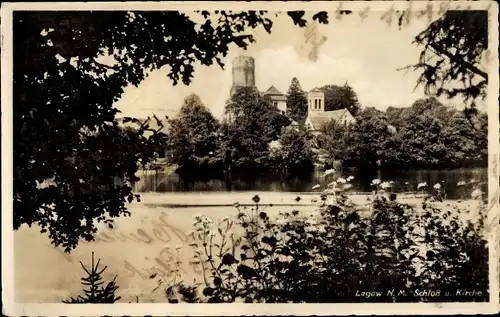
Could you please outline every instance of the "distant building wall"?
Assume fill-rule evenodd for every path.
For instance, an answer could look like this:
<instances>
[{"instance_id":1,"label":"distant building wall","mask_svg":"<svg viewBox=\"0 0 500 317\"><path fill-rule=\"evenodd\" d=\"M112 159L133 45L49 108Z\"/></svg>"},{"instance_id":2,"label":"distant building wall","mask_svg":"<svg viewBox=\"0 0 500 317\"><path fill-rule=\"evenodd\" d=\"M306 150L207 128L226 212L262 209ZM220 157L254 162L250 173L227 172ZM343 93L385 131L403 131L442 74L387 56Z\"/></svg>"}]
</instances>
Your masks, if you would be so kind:
<instances>
[{"instance_id":1,"label":"distant building wall","mask_svg":"<svg viewBox=\"0 0 500 317\"><path fill-rule=\"evenodd\" d=\"M287 109L287 104L286 100L284 96L270 96L270 101L274 107L283 112L286 113Z\"/></svg>"},{"instance_id":2,"label":"distant building wall","mask_svg":"<svg viewBox=\"0 0 500 317\"><path fill-rule=\"evenodd\" d=\"M354 124L356 121L353 115L347 110L344 116L343 120L343 124L346 125Z\"/></svg>"},{"instance_id":3,"label":"distant building wall","mask_svg":"<svg viewBox=\"0 0 500 317\"><path fill-rule=\"evenodd\" d=\"M277 101L277 108L281 111L285 113L286 113L287 107L286 101L280 100L281 101Z\"/></svg>"}]
</instances>

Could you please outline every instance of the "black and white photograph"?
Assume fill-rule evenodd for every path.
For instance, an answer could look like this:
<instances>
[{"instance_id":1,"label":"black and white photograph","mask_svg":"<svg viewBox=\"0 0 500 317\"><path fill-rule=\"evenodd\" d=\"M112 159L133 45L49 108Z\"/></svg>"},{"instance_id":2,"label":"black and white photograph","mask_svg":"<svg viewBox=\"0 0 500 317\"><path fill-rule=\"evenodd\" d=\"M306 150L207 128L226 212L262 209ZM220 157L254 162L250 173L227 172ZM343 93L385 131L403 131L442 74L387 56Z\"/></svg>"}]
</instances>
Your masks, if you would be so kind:
<instances>
[{"instance_id":1,"label":"black and white photograph","mask_svg":"<svg viewBox=\"0 0 500 317\"><path fill-rule=\"evenodd\" d=\"M384 312L495 313L499 304L498 215L499 192L498 3L491 1L397 1L217 2L2 3L2 277L5 315L44 315L49 303L51 315L109 315L114 306L123 314L158 314L331 314L335 311L356 314ZM271 306L258 304L306 304Z\"/></svg>"}]
</instances>

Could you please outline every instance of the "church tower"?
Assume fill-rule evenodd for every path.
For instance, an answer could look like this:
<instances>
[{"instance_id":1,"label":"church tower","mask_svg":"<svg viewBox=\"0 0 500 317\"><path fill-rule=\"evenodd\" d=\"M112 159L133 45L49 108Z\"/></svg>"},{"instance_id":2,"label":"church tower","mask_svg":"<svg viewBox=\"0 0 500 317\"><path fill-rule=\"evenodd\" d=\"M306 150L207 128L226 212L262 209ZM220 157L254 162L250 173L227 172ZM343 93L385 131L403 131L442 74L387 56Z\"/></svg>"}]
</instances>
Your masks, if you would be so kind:
<instances>
[{"instance_id":1,"label":"church tower","mask_svg":"<svg viewBox=\"0 0 500 317\"><path fill-rule=\"evenodd\" d=\"M325 111L324 98L325 100L324 92L318 89L312 89L314 90L309 91L307 96L308 100L308 112L323 112Z\"/></svg>"}]
</instances>

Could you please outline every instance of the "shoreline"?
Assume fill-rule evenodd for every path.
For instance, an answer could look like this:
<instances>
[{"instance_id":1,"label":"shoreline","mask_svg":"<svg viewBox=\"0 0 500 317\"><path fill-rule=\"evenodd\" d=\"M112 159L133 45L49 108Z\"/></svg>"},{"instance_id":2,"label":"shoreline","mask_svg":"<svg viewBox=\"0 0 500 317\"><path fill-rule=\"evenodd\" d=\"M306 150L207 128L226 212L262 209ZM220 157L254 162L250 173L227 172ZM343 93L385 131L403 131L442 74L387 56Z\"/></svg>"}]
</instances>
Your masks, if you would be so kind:
<instances>
[{"instance_id":1,"label":"shoreline","mask_svg":"<svg viewBox=\"0 0 500 317\"><path fill-rule=\"evenodd\" d=\"M259 196L258 208L266 211L271 215L277 215L281 212L296 210L304 214L316 214L321 207L320 193L305 193L305 195L299 195L289 192L241 192L228 194L219 192L187 193L175 193L168 195L153 193L141 195L141 201L128 204L129 211L140 210L148 210L154 214L164 211L178 212L183 215L192 212L212 214L217 217L232 214L237 210L236 206L246 209L254 208L258 205L252 200L255 195ZM440 202L433 202L436 206L442 209L455 210L467 219L473 220L483 201L469 198L464 200L444 200ZM348 198L360 214L368 216L372 211L372 204L371 195L349 195ZM410 195L399 195L397 201L408 206L418 212L422 209L423 197ZM331 201L327 198L327 204ZM297 197L301 198L298 202Z\"/></svg>"},{"instance_id":2,"label":"shoreline","mask_svg":"<svg viewBox=\"0 0 500 317\"><path fill-rule=\"evenodd\" d=\"M255 203L252 199L256 196L259 196L259 205L264 206L316 206L320 199L321 192L281 192L259 191L233 191L229 192L207 191L201 191L197 192L134 192L134 194L140 195L140 202L134 201L128 205L155 205L167 207L169 206L182 207L212 207L219 206L230 207L237 203L240 206L250 205L254 207ZM412 204L421 203L427 194L407 192L405 193L397 193L397 201L403 203ZM368 202L374 193L359 192L350 192L347 197L355 203ZM444 199L442 203L455 204L461 204L473 202L478 202L480 200L469 198L463 199Z\"/></svg>"}]
</instances>

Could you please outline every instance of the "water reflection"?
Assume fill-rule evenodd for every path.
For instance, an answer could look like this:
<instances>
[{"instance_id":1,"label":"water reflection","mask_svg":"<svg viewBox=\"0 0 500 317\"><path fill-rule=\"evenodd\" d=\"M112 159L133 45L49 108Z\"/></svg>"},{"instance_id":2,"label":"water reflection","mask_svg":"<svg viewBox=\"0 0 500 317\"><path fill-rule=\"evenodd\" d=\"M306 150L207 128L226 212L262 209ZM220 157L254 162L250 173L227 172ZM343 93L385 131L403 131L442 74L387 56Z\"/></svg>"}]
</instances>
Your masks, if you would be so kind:
<instances>
[{"instance_id":1,"label":"water reflection","mask_svg":"<svg viewBox=\"0 0 500 317\"><path fill-rule=\"evenodd\" d=\"M296 175L287 177L261 176L232 177L230 187L223 178L206 177L199 179L189 179L181 177L175 173L167 175L161 172L141 172L139 175L141 179L135 186L135 191L140 192L192 192L215 191L221 192L230 191L261 191L284 192L309 192L314 185L318 184L324 187L330 182L340 177L354 176L352 183L355 192L370 192L373 188L369 185L373 179L377 178L383 181L394 181L393 191L400 192L415 191L418 183L427 182L431 191L434 184L439 183L446 192L447 199L456 199L470 196L471 189L479 187L483 192L487 192L488 173L486 168L469 168L467 169L439 170L389 170L368 172L366 171L346 170L323 177L324 172L316 172L303 175ZM456 186L459 181L464 181L469 185L462 187Z\"/></svg>"}]
</instances>

